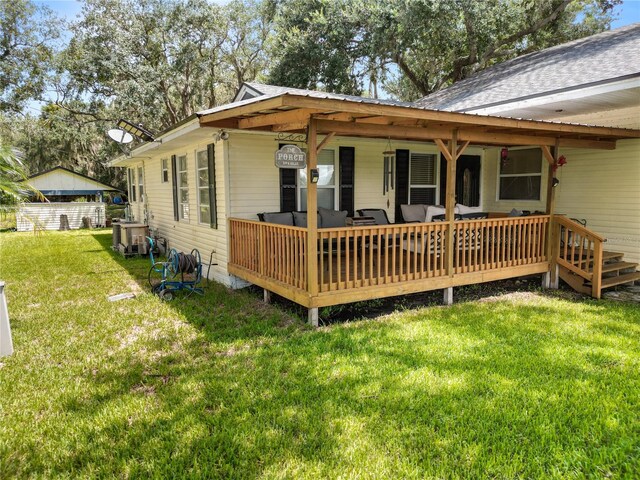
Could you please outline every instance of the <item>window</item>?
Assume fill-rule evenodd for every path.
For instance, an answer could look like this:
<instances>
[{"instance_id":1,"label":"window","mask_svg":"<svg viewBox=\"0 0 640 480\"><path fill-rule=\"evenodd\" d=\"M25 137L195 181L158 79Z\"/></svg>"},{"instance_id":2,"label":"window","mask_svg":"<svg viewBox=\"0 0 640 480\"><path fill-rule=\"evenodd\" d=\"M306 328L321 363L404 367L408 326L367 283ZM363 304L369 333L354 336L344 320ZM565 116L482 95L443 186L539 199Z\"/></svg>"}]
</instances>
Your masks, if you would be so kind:
<instances>
[{"instance_id":1,"label":"window","mask_svg":"<svg viewBox=\"0 0 640 480\"><path fill-rule=\"evenodd\" d=\"M185 155L177 157L178 169L178 188L179 214L179 218L185 220L189 220L189 196L188 185L187 162L187 156Z\"/></svg>"},{"instance_id":2,"label":"window","mask_svg":"<svg viewBox=\"0 0 640 480\"><path fill-rule=\"evenodd\" d=\"M318 207L334 210L336 205L336 181L335 150L322 150L319 154L317 159L319 175L319 180L317 184L317 191ZM306 169L299 169L299 208L302 212L307 210L307 174Z\"/></svg>"},{"instance_id":3,"label":"window","mask_svg":"<svg viewBox=\"0 0 640 480\"><path fill-rule=\"evenodd\" d=\"M138 175L138 189L139 201L142 202L144 201L144 178L143 167L138 167L137 171Z\"/></svg>"},{"instance_id":4,"label":"window","mask_svg":"<svg viewBox=\"0 0 640 480\"><path fill-rule=\"evenodd\" d=\"M436 204L437 192L437 156L433 154L412 153L410 154L409 171L409 204L423 204L432 205Z\"/></svg>"},{"instance_id":5,"label":"window","mask_svg":"<svg viewBox=\"0 0 640 480\"><path fill-rule=\"evenodd\" d=\"M540 149L536 148L531 149L509 150L508 157L500 161L499 184L499 200L540 200L541 190L542 168L542 153Z\"/></svg>"},{"instance_id":6,"label":"window","mask_svg":"<svg viewBox=\"0 0 640 480\"><path fill-rule=\"evenodd\" d=\"M137 201L136 196L136 185L135 168L129 168L128 171L129 196L129 203Z\"/></svg>"},{"instance_id":7,"label":"window","mask_svg":"<svg viewBox=\"0 0 640 480\"><path fill-rule=\"evenodd\" d=\"M197 152L196 157L198 201L198 205L199 223L210 225L211 223L211 203L210 199L208 154L207 150L204 150Z\"/></svg>"},{"instance_id":8,"label":"window","mask_svg":"<svg viewBox=\"0 0 640 480\"><path fill-rule=\"evenodd\" d=\"M169 175L168 160L169 159L165 158L161 160L161 182L164 183L168 183L169 181Z\"/></svg>"}]
</instances>

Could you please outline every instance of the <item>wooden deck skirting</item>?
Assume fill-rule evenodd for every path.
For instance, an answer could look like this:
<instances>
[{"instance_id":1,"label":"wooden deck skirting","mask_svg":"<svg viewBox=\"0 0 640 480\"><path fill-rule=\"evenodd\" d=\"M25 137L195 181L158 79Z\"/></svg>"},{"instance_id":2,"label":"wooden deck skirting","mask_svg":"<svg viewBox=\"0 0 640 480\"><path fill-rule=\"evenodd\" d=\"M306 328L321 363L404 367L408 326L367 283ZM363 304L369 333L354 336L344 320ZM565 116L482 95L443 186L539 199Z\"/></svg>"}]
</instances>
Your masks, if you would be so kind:
<instances>
[{"instance_id":1,"label":"wooden deck skirting","mask_svg":"<svg viewBox=\"0 0 640 480\"><path fill-rule=\"evenodd\" d=\"M545 272L549 270L547 239L549 215L527 217L490 219L455 222L453 234L454 252L452 266L448 265L446 252L449 224L443 222L379 226L350 227L323 229L317 231L318 252L315 256L317 263L316 294L312 295L307 275L307 229L238 219L229 219L230 243L229 272L248 281L310 308L457 286Z\"/></svg>"}]
</instances>

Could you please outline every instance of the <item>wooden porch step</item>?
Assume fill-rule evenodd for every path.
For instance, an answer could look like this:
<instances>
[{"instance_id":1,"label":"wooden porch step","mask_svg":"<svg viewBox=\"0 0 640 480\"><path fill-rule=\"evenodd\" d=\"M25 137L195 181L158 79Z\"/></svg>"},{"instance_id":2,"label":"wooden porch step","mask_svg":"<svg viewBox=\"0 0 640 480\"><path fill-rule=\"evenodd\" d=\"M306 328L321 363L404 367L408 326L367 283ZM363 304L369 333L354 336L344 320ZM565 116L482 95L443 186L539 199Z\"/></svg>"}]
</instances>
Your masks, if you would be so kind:
<instances>
[{"instance_id":1,"label":"wooden porch step","mask_svg":"<svg viewBox=\"0 0 640 480\"><path fill-rule=\"evenodd\" d=\"M615 259L620 260L624 257L624 253L617 252L603 251L603 262L607 262Z\"/></svg>"},{"instance_id":2,"label":"wooden porch step","mask_svg":"<svg viewBox=\"0 0 640 480\"><path fill-rule=\"evenodd\" d=\"M603 274L608 273L619 272L623 270L632 269L636 269L639 264L635 263L620 261L622 262L610 263L603 264L602 271ZM589 271L592 272L594 268L590 268Z\"/></svg>"},{"instance_id":3,"label":"wooden porch step","mask_svg":"<svg viewBox=\"0 0 640 480\"><path fill-rule=\"evenodd\" d=\"M616 276L610 277L602 279L602 288L609 288L614 286L632 282L640 280L640 272L634 272Z\"/></svg>"}]
</instances>

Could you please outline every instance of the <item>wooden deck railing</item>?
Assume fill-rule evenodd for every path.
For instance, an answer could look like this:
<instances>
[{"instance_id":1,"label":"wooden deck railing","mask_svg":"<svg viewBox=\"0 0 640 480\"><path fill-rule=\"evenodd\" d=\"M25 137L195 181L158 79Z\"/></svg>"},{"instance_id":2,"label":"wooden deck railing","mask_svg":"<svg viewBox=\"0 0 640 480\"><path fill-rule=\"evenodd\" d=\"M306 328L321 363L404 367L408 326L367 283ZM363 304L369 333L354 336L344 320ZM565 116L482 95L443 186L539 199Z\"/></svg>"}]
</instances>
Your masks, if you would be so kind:
<instances>
[{"instance_id":1,"label":"wooden deck railing","mask_svg":"<svg viewBox=\"0 0 640 480\"><path fill-rule=\"evenodd\" d=\"M571 219L561 216L555 216L555 227L556 249L558 253L556 259L558 265L583 278L592 283L592 297L600 298L601 290L603 259L603 245L605 239Z\"/></svg>"},{"instance_id":2,"label":"wooden deck railing","mask_svg":"<svg viewBox=\"0 0 640 480\"><path fill-rule=\"evenodd\" d=\"M454 243L457 247L454 259L454 270L456 274L505 268L542 262L546 260L546 237L549 220L548 216L526 217L475 220L456 222L454 232Z\"/></svg>"},{"instance_id":3,"label":"wooden deck railing","mask_svg":"<svg viewBox=\"0 0 640 480\"><path fill-rule=\"evenodd\" d=\"M322 229L318 231L320 249L318 270L319 274L319 291L323 292L364 287L375 285L386 285L394 283L435 277L444 275L446 266L444 252L446 233L448 225L444 223L431 223L427 224L412 224L364 227L351 227Z\"/></svg>"},{"instance_id":4,"label":"wooden deck railing","mask_svg":"<svg viewBox=\"0 0 640 480\"><path fill-rule=\"evenodd\" d=\"M306 260L307 238L307 230L303 228L280 225L240 219L231 219L229 223L230 231L230 264L247 270L254 273L267 280L274 280L295 288L303 290L307 290L307 269Z\"/></svg>"},{"instance_id":5,"label":"wooden deck railing","mask_svg":"<svg viewBox=\"0 0 640 480\"><path fill-rule=\"evenodd\" d=\"M402 283L477 273L507 271L508 269L547 262L547 232L549 228L549 216L526 217L459 221L454 224L453 271L449 273L446 248L449 224L444 222L379 226L345 227L318 230L317 282L319 294L328 294L389 286ZM230 219L230 264L234 273L248 273L247 279L268 288L272 281L304 293L308 292L307 265L307 229L236 219Z\"/></svg>"}]
</instances>

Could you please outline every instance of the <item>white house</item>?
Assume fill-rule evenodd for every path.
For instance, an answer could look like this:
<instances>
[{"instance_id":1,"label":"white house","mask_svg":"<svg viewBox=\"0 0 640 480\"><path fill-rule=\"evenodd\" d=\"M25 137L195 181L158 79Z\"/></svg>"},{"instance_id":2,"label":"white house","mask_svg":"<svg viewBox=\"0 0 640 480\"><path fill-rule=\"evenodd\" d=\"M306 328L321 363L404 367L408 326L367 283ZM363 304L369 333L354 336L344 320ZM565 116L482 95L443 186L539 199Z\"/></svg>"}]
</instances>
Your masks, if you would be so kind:
<instances>
[{"instance_id":1,"label":"white house","mask_svg":"<svg viewBox=\"0 0 640 480\"><path fill-rule=\"evenodd\" d=\"M444 110L425 105L431 97L412 104L249 83L243 85L233 103L198 113L154 140L113 161L112 166L127 167L133 210L136 220L148 219L149 226L178 250L200 249L206 259L211 250L218 265L211 271L215 279L233 287L254 283L308 307L312 323L320 306L442 288L450 301L453 286L532 274L544 274L553 281L557 273L575 275L574 287L598 297L602 288L635 280L630 262L619 262L625 254L640 261L640 251L622 242L613 244L621 250L613 253L598 227L598 204L611 211L603 216L638 226L637 209L605 199L586 205L572 191L573 177L596 176L614 196L625 179L612 186L606 168L637 168L640 130L627 128L517 119ZM273 164L276 151L284 144L298 145L308 154L305 169L280 169ZM354 217L365 208L377 225L352 226L344 217ZM587 219L587 228L555 213ZM433 222L433 212L444 212L444 222ZM560 156L568 158L569 164L558 168ZM506 216L527 211L528 216ZM397 224L385 225L386 217Z\"/></svg>"}]
</instances>

